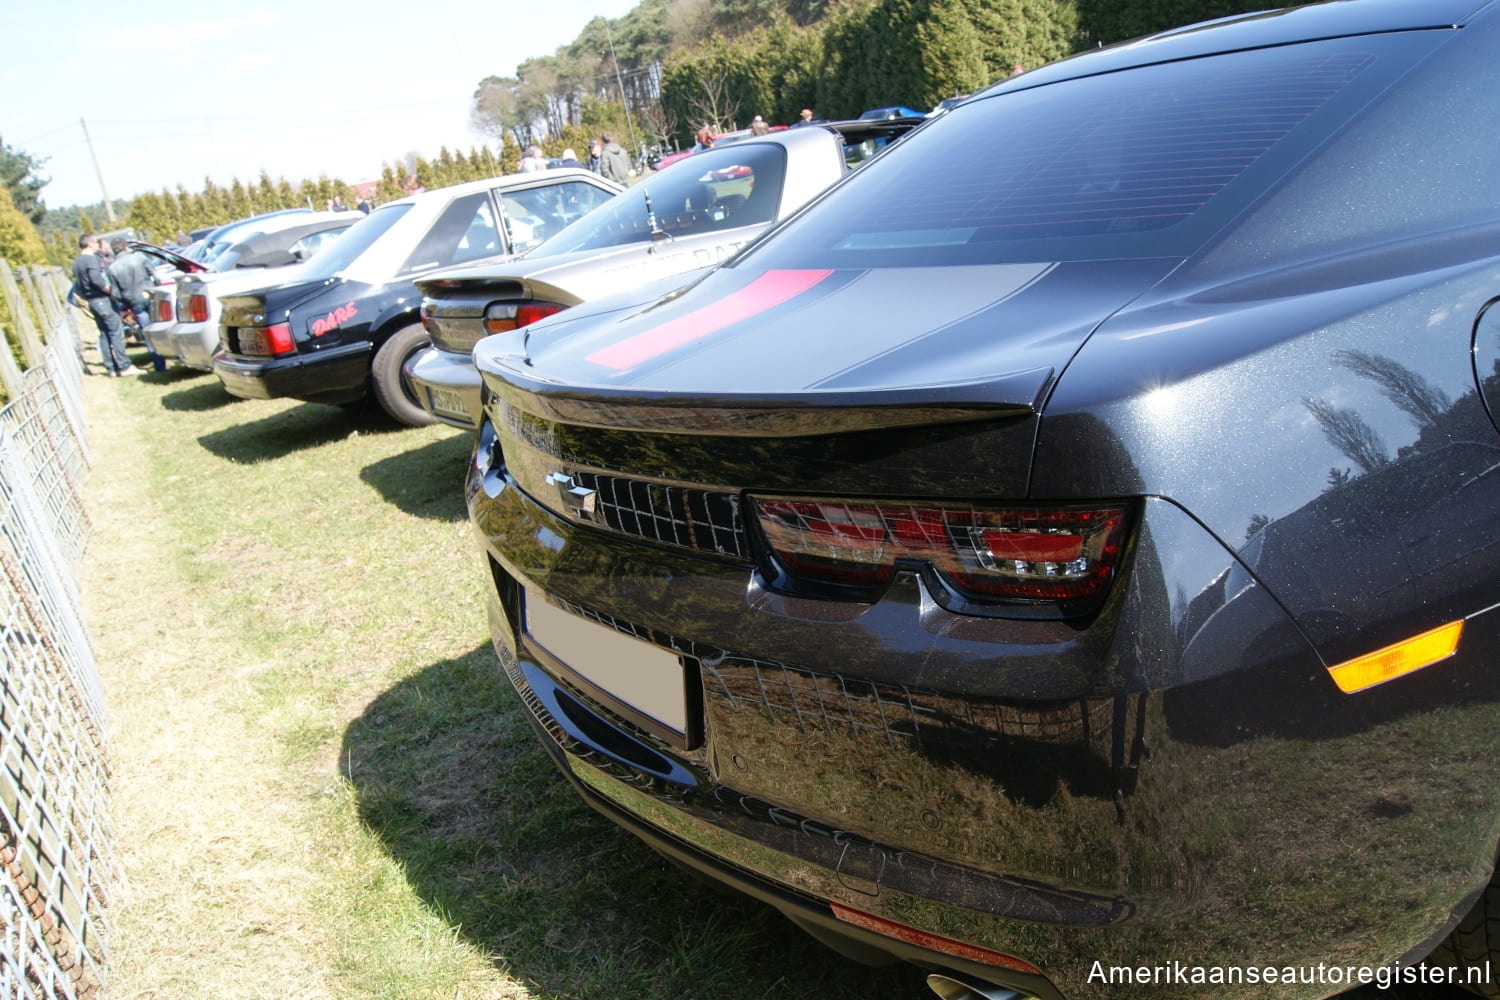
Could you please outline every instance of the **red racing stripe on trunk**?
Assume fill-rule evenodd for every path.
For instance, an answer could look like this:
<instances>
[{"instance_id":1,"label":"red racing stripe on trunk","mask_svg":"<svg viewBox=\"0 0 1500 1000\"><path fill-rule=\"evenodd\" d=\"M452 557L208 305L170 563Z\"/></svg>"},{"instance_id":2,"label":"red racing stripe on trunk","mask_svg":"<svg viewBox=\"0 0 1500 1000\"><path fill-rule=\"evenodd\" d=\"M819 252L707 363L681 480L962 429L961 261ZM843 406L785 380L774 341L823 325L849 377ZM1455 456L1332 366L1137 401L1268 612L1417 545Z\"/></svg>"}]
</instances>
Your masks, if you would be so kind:
<instances>
[{"instance_id":1,"label":"red racing stripe on trunk","mask_svg":"<svg viewBox=\"0 0 1500 1000\"><path fill-rule=\"evenodd\" d=\"M825 279L833 271L825 270L775 270L764 273L748 285L719 302L698 309L653 329L632 336L586 355L585 360L616 370L624 370L788 301Z\"/></svg>"}]
</instances>

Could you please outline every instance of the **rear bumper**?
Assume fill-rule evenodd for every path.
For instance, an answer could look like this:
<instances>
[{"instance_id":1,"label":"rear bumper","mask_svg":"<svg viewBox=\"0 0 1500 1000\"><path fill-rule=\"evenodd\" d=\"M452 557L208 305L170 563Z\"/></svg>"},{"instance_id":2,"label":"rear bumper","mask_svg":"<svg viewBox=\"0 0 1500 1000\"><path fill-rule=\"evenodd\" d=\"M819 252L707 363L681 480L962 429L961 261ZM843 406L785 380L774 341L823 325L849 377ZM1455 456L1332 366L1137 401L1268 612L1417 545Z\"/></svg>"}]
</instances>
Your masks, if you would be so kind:
<instances>
[{"instance_id":1,"label":"rear bumper","mask_svg":"<svg viewBox=\"0 0 1500 1000\"><path fill-rule=\"evenodd\" d=\"M1253 645L1277 610L1250 586L1213 606L1198 590L1162 634L1144 608L1146 583L1197 552L1181 543L1196 527L1168 505L1147 505L1136 562L1108 635L1085 635L1048 653L1016 644L994 660L941 669L963 645L950 622L935 628L920 593L894 594L847 623L765 612L746 565L653 551L553 516L510 483L485 486L471 465L467 492L472 522L488 557L491 637L540 737L568 780L593 806L677 861L775 905L802 926L918 964L1046 997L1325 996L1346 987L1310 972L1290 983L1122 982L1110 969L1185 966L1190 970L1382 966L1419 959L1445 934L1490 875L1500 834L1500 785L1491 762L1500 751L1500 688L1485 660L1500 635L1500 615L1493 610L1469 618L1459 657L1357 696L1340 695L1310 650L1259 663L1225 636ZM698 691L702 740L685 750L618 714L524 634L522 607L543 594L582 613L579 628L618 628L680 653ZM1071 655L1114 665L1097 688L1070 699L978 695L964 682L1029 662L1037 685ZM835 906L1022 960L1042 971L1040 977L845 924ZM1143 682L1142 658L1163 684ZM871 675L904 668L906 680Z\"/></svg>"},{"instance_id":2,"label":"rear bumper","mask_svg":"<svg viewBox=\"0 0 1500 1000\"><path fill-rule=\"evenodd\" d=\"M212 370L212 360L218 345L217 325L199 324L179 324L171 328L168 339L171 346L170 356L177 358L186 366L207 372Z\"/></svg>"},{"instance_id":3,"label":"rear bumper","mask_svg":"<svg viewBox=\"0 0 1500 1000\"><path fill-rule=\"evenodd\" d=\"M438 421L467 430L477 429L481 415L481 380L471 357L429 347L418 353L407 365L406 372L420 404L428 414Z\"/></svg>"},{"instance_id":4,"label":"rear bumper","mask_svg":"<svg viewBox=\"0 0 1500 1000\"><path fill-rule=\"evenodd\" d=\"M151 350L160 356L170 359L178 359L174 343L170 335L171 323L150 324L142 330L142 338Z\"/></svg>"},{"instance_id":5,"label":"rear bumper","mask_svg":"<svg viewBox=\"0 0 1500 1000\"><path fill-rule=\"evenodd\" d=\"M220 353L212 358L212 369L232 395L252 399L295 398L314 402L335 403L351 402L363 397L368 390L371 349L369 342L360 342L310 354L270 359L253 359Z\"/></svg>"}]
</instances>

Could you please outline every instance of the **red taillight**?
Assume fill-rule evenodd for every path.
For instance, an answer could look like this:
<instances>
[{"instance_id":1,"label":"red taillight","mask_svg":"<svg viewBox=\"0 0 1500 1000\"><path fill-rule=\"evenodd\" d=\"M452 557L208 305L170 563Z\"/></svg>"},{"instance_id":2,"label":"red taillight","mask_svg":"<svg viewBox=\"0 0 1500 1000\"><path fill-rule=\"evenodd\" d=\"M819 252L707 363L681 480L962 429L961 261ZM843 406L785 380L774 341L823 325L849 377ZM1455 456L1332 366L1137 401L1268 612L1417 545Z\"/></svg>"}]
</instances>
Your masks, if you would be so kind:
<instances>
[{"instance_id":1,"label":"red taillight","mask_svg":"<svg viewBox=\"0 0 1500 1000\"><path fill-rule=\"evenodd\" d=\"M272 356L294 352L295 346L290 324L282 323L262 328L241 327L238 332L239 353L243 355Z\"/></svg>"},{"instance_id":2,"label":"red taillight","mask_svg":"<svg viewBox=\"0 0 1500 1000\"><path fill-rule=\"evenodd\" d=\"M206 322L209 318L209 309L207 296L200 294L192 294L188 302L188 318L190 322L199 323Z\"/></svg>"},{"instance_id":3,"label":"red taillight","mask_svg":"<svg viewBox=\"0 0 1500 1000\"><path fill-rule=\"evenodd\" d=\"M522 304L508 303L494 303L486 309L483 321L484 330L488 334L500 333L527 326L541 319L564 310L568 306L547 302L527 302Z\"/></svg>"},{"instance_id":4,"label":"red taillight","mask_svg":"<svg viewBox=\"0 0 1500 1000\"><path fill-rule=\"evenodd\" d=\"M760 527L779 564L795 578L874 592L889 582L899 562L924 563L963 593L981 600L1044 602L1084 602L1101 596L1116 568L1125 520L1125 507L1084 508L933 506L894 502L856 502L755 498L753 504Z\"/></svg>"},{"instance_id":5,"label":"red taillight","mask_svg":"<svg viewBox=\"0 0 1500 1000\"><path fill-rule=\"evenodd\" d=\"M516 327L524 327L536 322L541 319L564 310L565 306L553 303L543 303L535 302L520 306L517 311L516 322Z\"/></svg>"},{"instance_id":6,"label":"red taillight","mask_svg":"<svg viewBox=\"0 0 1500 1000\"><path fill-rule=\"evenodd\" d=\"M171 300L164 298L158 298L153 303L153 308L152 308L154 320L158 322L170 322L173 318Z\"/></svg>"},{"instance_id":7,"label":"red taillight","mask_svg":"<svg viewBox=\"0 0 1500 1000\"><path fill-rule=\"evenodd\" d=\"M1041 970L1029 963L1010 955L960 941L866 913L832 901L830 907L835 917L843 922L932 951L1029 975L1042 975Z\"/></svg>"}]
</instances>

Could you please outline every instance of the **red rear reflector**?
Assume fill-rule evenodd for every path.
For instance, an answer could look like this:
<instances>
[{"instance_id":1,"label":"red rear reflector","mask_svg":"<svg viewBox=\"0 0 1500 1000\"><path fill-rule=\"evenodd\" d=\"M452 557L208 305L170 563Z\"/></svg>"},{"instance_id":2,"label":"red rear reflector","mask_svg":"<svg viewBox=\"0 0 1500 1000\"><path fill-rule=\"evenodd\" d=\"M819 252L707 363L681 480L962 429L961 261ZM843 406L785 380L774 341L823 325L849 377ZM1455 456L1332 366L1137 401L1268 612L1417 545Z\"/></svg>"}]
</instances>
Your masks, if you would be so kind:
<instances>
[{"instance_id":1,"label":"red rear reflector","mask_svg":"<svg viewBox=\"0 0 1500 1000\"><path fill-rule=\"evenodd\" d=\"M1009 955L935 934L869 914L832 902L830 906L834 916L844 922L913 945L966 960L1030 975L1042 975L1041 970L1027 962Z\"/></svg>"},{"instance_id":2,"label":"red rear reflector","mask_svg":"<svg viewBox=\"0 0 1500 1000\"><path fill-rule=\"evenodd\" d=\"M197 323L206 322L209 317L209 309L207 297L201 294L195 294L190 297L188 305L189 322Z\"/></svg>"}]
</instances>

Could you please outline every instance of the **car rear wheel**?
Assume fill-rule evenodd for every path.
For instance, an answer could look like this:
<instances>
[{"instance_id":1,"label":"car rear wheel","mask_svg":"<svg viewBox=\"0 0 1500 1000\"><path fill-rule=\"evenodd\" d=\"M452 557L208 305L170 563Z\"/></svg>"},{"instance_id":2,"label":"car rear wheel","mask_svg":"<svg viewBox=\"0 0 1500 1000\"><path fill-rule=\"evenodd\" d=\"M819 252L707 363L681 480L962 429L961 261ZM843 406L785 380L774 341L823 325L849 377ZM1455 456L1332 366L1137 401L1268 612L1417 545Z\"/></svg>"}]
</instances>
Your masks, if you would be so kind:
<instances>
[{"instance_id":1,"label":"car rear wheel","mask_svg":"<svg viewBox=\"0 0 1500 1000\"><path fill-rule=\"evenodd\" d=\"M398 422L407 426L424 426L433 422L433 418L418 404L413 388L403 374L403 366L407 359L430 344L430 339L421 324L412 324L398 330L388 338L375 354L372 364L372 379L374 395L383 410Z\"/></svg>"},{"instance_id":2,"label":"car rear wheel","mask_svg":"<svg viewBox=\"0 0 1500 1000\"><path fill-rule=\"evenodd\" d=\"M1463 919L1426 959L1427 965L1460 969L1456 983L1468 991L1493 1000L1500 997L1500 982L1467 982L1467 968L1483 968L1487 963L1500 960L1500 878L1489 884Z\"/></svg>"}]
</instances>

